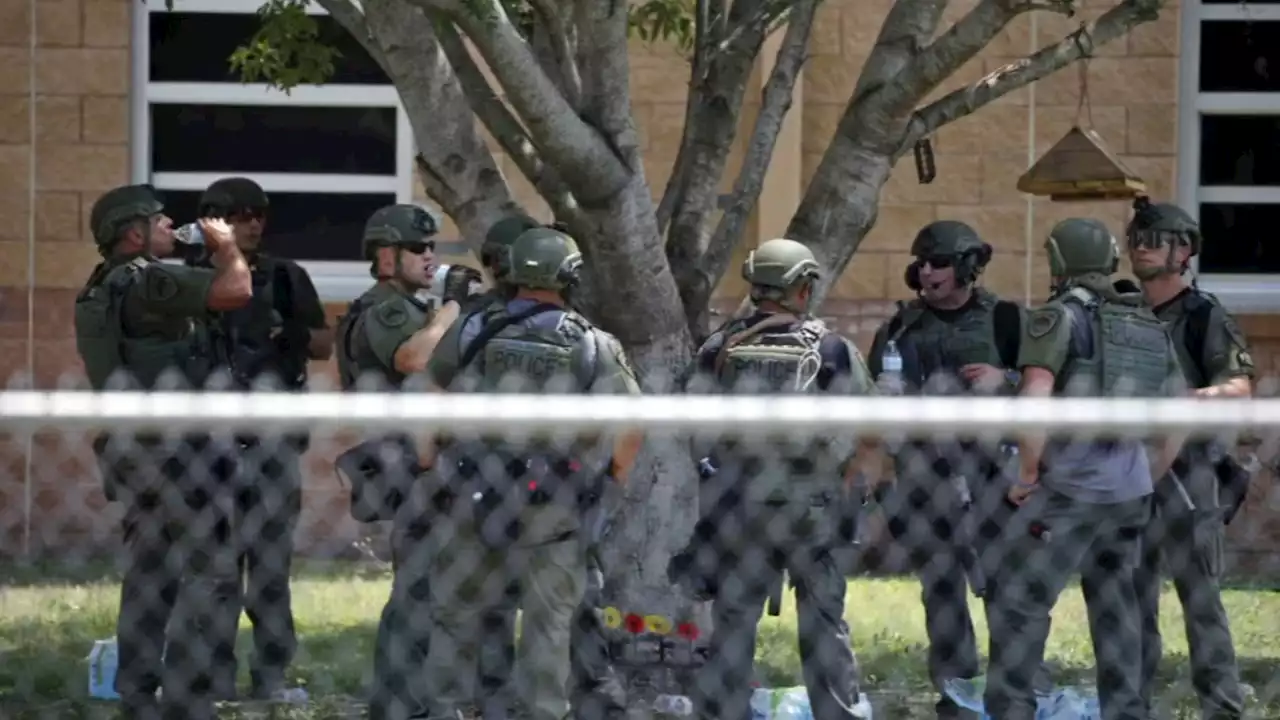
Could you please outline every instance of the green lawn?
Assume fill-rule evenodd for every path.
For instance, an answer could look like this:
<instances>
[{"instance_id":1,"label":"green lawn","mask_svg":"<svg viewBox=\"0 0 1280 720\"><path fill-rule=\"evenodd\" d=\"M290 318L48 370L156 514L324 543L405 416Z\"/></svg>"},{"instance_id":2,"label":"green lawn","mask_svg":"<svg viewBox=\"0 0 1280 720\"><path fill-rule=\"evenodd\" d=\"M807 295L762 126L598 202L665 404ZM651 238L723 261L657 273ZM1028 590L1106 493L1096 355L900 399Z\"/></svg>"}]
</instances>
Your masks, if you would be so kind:
<instances>
[{"instance_id":1,"label":"green lawn","mask_svg":"<svg viewBox=\"0 0 1280 720\"><path fill-rule=\"evenodd\" d=\"M86 702L86 657L94 640L112 636L119 585L86 567L80 571L0 568L0 667L0 717L110 717L110 705ZM346 716L367 679L376 621L389 587L388 575L352 564L307 565L293 584L301 648L294 669L296 680L318 700L308 710L277 711L274 717L323 718ZM847 612L864 677L882 710L878 717L894 719L920 716L925 685L923 617L916 584L905 579L860 579L850 583ZM1233 622L1244 680L1255 686L1254 717L1280 717L1280 593L1269 590L1237 589L1224 594ZM1084 610L1078 590L1071 589L1056 609L1049 655L1062 683L1091 677L1092 656ZM761 630L757 656L762 679L775 686L800 684L799 662L795 642L795 620L790 598L781 618L767 618ZM1187 710L1187 663L1181 616L1174 598L1167 594L1162 622L1166 640L1165 676L1169 695ZM240 716L262 715L242 708ZM975 621L983 616L975 602ZM250 645L242 635L242 651Z\"/></svg>"}]
</instances>

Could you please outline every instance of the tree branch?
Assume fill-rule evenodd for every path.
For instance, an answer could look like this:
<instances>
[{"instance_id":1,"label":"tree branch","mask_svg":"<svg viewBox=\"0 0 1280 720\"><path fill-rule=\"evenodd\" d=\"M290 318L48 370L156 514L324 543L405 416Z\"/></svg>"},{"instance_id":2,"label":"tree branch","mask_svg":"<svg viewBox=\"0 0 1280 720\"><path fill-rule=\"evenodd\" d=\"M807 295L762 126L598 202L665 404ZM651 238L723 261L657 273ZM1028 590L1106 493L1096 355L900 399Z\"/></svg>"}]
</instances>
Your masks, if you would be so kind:
<instances>
[{"instance_id":1,"label":"tree branch","mask_svg":"<svg viewBox=\"0 0 1280 720\"><path fill-rule=\"evenodd\" d=\"M758 201L775 148L777 139L793 100L794 88L807 57L807 50L818 5L821 0L798 0L791 12L786 31L777 52L775 62L762 94L762 106L752 131L749 148L735 183L730 204L725 210L702 257L697 264L694 277L688 279L708 300L715 285L726 270L734 248L740 239L746 220ZM706 301L694 307L686 306L686 312L706 313Z\"/></svg>"},{"instance_id":2,"label":"tree branch","mask_svg":"<svg viewBox=\"0 0 1280 720\"><path fill-rule=\"evenodd\" d=\"M343 28L347 30L385 71L385 60L382 56L382 52L372 37L362 9L351 0L317 0L317 4L329 13Z\"/></svg>"},{"instance_id":3,"label":"tree branch","mask_svg":"<svg viewBox=\"0 0 1280 720\"><path fill-rule=\"evenodd\" d=\"M948 0L897 0L890 9L859 77L849 104L850 109L865 96L887 86L891 86L916 55L935 34Z\"/></svg>"},{"instance_id":4,"label":"tree branch","mask_svg":"<svg viewBox=\"0 0 1280 720\"><path fill-rule=\"evenodd\" d=\"M630 179L630 172L600 135L580 117L545 72L499 3L492 0L483 0L483 17L468 7L446 13L474 44L527 128L534 143L555 165L581 202L599 202L607 200L623 189ZM442 0L408 0L419 7L434 10Z\"/></svg>"},{"instance_id":5,"label":"tree branch","mask_svg":"<svg viewBox=\"0 0 1280 720\"><path fill-rule=\"evenodd\" d=\"M582 91L581 78L578 68L570 29L553 0L530 0L530 5L539 19L538 29L546 35L545 40L550 46L561 88L570 105L576 109L581 107Z\"/></svg>"},{"instance_id":6,"label":"tree branch","mask_svg":"<svg viewBox=\"0 0 1280 720\"><path fill-rule=\"evenodd\" d=\"M638 131L635 125L631 102L629 52L628 46L629 24L628 3L624 0L575 0L574 9L578 43L578 63L583 85L582 117L596 129L615 154L633 175L643 171Z\"/></svg>"},{"instance_id":7,"label":"tree branch","mask_svg":"<svg viewBox=\"0 0 1280 720\"><path fill-rule=\"evenodd\" d=\"M440 47L452 68L472 109L502 148L548 203L556 216L566 223L577 223L579 211L576 200L550 167L546 165L521 124L496 94L475 62L461 37L450 23L442 22L435 28Z\"/></svg>"},{"instance_id":8,"label":"tree branch","mask_svg":"<svg viewBox=\"0 0 1280 720\"><path fill-rule=\"evenodd\" d=\"M1096 48L1123 37L1136 26L1156 19L1165 0L1125 0L1109 10L1096 20L1071 33L1055 44L1040 50L1029 57L999 69L971 86L957 90L916 111L909 121L906 134L898 150L899 155L942 126L972 113L987 104L1011 92L1043 78L1078 60L1089 57Z\"/></svg>"},{"instance_id":9,"label":"tree branch","mask_svg":"<svg viewBox=\"0 0 1280 720\"><path fill-rule=\"evenodd\" d=\"M432 23L420 9L402 0L364 0L365 20L386 64L386 68L398 89L413 127L419 150L419 174L428 193L458 225L474 249L478 249L492 223L518 208L492 154L477 130L475 118L459 82L440 49Z\"/></svg>"}]
</instances>

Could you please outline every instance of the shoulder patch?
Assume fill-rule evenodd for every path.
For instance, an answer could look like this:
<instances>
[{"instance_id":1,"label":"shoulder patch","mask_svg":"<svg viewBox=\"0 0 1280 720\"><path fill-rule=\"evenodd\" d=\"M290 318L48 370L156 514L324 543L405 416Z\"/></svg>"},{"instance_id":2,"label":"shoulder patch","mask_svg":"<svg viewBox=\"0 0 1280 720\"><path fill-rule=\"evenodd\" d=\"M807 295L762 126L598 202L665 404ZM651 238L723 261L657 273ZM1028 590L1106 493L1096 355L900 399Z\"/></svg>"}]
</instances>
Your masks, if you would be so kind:
<instances>
[{"instance_id":1,"label":"shoulder patch","mask_svg":"<svg viewBox=\"0 0 1280 720\"><path fill-rule=\"evenodd\" d=\"M1035 340L1046 336L1056 328L1062 319L1062 312L1060 308L1052 307L1037 308L1029 314L1027 322L1027 334Z\"/></svg>"},{"instance_id":2,"label":"shoulder patch","mask_svg":"<svg viewBox=\"0 0 1280 720\"><path fill-rule=\"evenodd\" d=\"M145 293L148 300L158 302L170 301L178 295L179 289L178 282L167 269L156 267L147 272L145 283Z\"/></svg>"},{"instance_id":3,"label":"shoulder patch","mask_svg":"<svg viewBox=\"0 0 1280 720\"><path fill-rule=\"evenodd\" d=\"M380 323L389 328L398 328L404 325L408 320L408 313L400 302L384 302L377 307L375 311L375 315Z\"/></svg>"}]
</instances>

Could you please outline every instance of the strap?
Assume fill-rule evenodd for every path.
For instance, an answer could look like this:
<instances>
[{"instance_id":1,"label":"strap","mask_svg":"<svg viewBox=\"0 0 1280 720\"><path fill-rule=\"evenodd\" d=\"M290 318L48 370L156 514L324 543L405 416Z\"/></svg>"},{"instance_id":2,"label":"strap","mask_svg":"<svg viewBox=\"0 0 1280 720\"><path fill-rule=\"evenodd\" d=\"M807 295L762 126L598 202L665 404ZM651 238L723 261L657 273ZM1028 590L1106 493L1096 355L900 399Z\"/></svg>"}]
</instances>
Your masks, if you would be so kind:
<instances>
[{"instance_id":1,"label":"strap","mask_svg":"<svg viewBox=\"0 0 1280 720\"><path fill-rule=\"evenodd\" d=\"M899 311L891 321L887 335L887 341L898 342L904 334L924 317L924 309L919 301L913 301L899 306Z\"/></svg>"},{"instance_id":2,"label":"strap","mask_svg":"<svg viewBox=\"0 0 1280 720\"><path fill-rule=\"evenodd\" d=\"M457 371L461 372L470 364L487 343L503 330L542 313L554 311L564 311L564 308L548 303L539 303L533 307L516 314L503 316L486 324L468 346L459 360Z\"/></svg>"},{"instance_id":3,"label":"strap","mask_svg":"<svg viewBox=\"0 0 1280 720\"><path fill-rule=\"evenodd\" d=\"M799 318L794 315L786 313L770 314L754 325L753 325L727 338L717 354L714 363L714 369L717 374L721 372L731 350L746 341L758 335L766 329L788 325L800 322Z\"/></svg>"},{"instance_id":4,"label":"strap","mask_svg":"<svg viewBox=\"0 0 1280 720\"><path fill-rule=\"evenodd\" d=\"M1206 382L1210 379L1206 370L1202 365L1205 345L1215 299L1194 289L1184 303L1184 311L1187 315L1186 326L1186 346L1198 373Z\"/></svg>"}]
</instances>

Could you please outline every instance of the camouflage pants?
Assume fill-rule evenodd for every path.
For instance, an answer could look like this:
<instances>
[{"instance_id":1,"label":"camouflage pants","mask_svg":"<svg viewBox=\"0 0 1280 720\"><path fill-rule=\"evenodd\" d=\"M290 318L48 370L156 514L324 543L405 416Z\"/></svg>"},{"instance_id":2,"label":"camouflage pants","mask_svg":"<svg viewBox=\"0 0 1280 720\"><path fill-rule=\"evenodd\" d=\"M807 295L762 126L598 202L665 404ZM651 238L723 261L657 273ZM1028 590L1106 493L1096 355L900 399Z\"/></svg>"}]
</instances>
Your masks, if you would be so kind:
<instances>
[{"instance_id":1,"label":"camouflage pants","mask_svg":"<svg viewBox=\"0 0 1280 720\"><path fill-rule=\"evenodd\" d=\"M1150 712L1163 647L1159 626L1159 608L1162 564L1171 577L1184 613L1193 686L1199 698L1203 717L1220 720L1242 717L1244 702L1227 614L1221 599L1220 579L1225 528L1222 511L1215 507L1190 507L1176 485L1167 477L1158 484L1153 517L1142 538L1142 561L1135 575L1138 598L1142 612L1142 696ZM1200 501L1212 503L1217 493L1199 493Z\"/></svg>"},{"instance_id":2,"label":"camouflage pants","mask_svg":"<svg viewBox=\"0 0 1280 720\"><path fill-rule=\"evenodd\" d=\"M290 577L295 531L301 510L301 482L298 453L289 446L274 441L248 446L243 452L236 501L236 530L238 545L238 574L241 578L239 600L252 624L254 652L250 666L254 695L262 697L284 686L286 670L296 653L297 641L291 600Z\"/></svg>"},{"instance_id":3,"label":"camouflage pants","mask_svg":"<svg viewBox=\"0 0 1280 720\"><path fill-rule=\"evenodd\" d=\"M1051 611L1070 579L1080 571L1097 668L1098 689L1103 720L1145 720L1145 709L1139 691L1140 618L1133 580L1141 533L1150 516L1150 497L1109 505L1083 503L1042 487L1019 509L1008 523L999 575L988 612L990 627L989 665L984 702L987 714L995 720L1031 720L1036 716L1035 676L1043 661Z\"/></svg>"},{"instance_id":4,"label":"camouflage pants","mask_svg":"<svg viewBox=\"0 0 1280 720\"><path fill-rule=\"evenodd\" d=\"M236 610L235 556L231 523L232 505L229 462L211 460L206 452L194 453L185 445L175 451L132 453L128 474L117 483L117 496L126 506L123 527L125 566L117 626L118 668L115 686L126 709L139 718L153 717L156 690L162 686L165 711L174 717L195 718L212 717L217 679L233 672Z\"/></svg>"},{"instance_id":5,"label":"camouflage pants","mask_svg":"<svg viewBox=\"0 0 1280 720\"><path fill-rule=\"evenodd\" d=\"M513 677L514 697L532 720L562 720L570 711L569 689L572 624L585 592L586 567L580 539L571 534L535 544L519 544L499 552L483 542L469 522L442 521L434 525L426 545L432 580L427 591L430 598L431 641L425 664L424 685L431 717L450 717L474 698L475 667L485 651L484 618L509 605L512 587L518 588L518 605L522 609L521 636L516 649Z\"/></svg>"},{"instance_id":6,"label":"camouflage pants","mask_svg":"<svg viewBox=\"0 0 1280 720\"><path fill-rule=\"evenodd\" d=\"M788 572L796 593L798 632L803 675L814 717L826 720L852 720L859 697L858 669L844 617L847 580L837 566L823 531L815 529L813 518L826 516L830 509L799 504L776 506L765 512L744 511L741 529L731 518L719 524L721 547L734 549L722 558L716 595L712 603L713 624L707 661L697 672L692 695L697 715L708 720L740 720L751 717L750 703L758 626L767 596L783 570ZM746 540L754 537L758 545ZM809 536L809 542L797 540Z\"/></svg>"}]
</instances>

